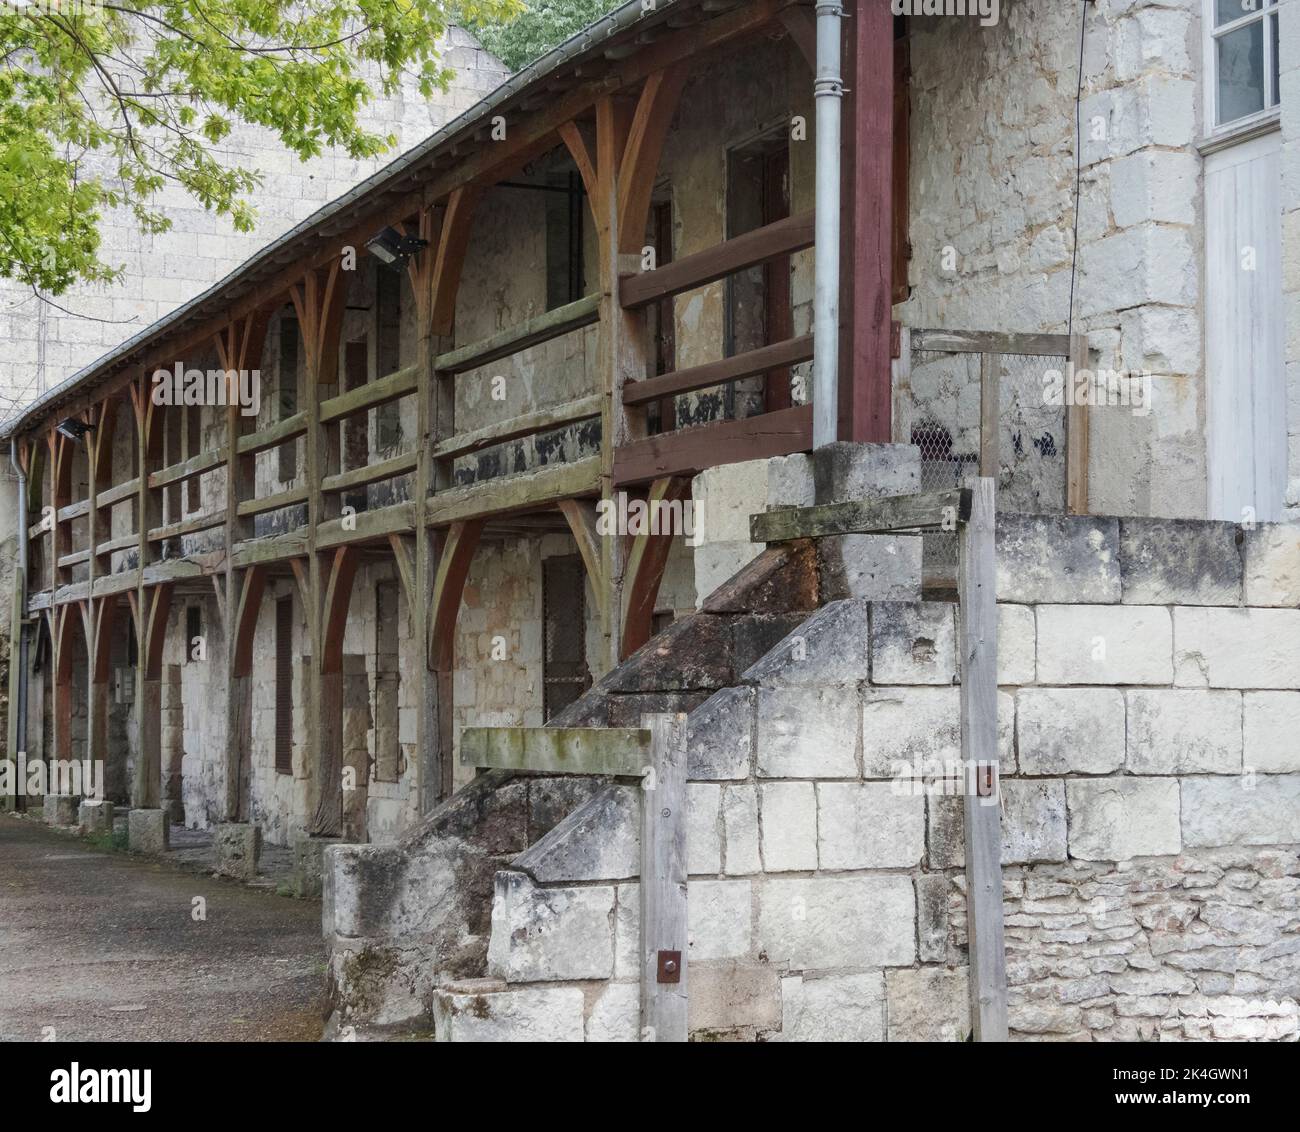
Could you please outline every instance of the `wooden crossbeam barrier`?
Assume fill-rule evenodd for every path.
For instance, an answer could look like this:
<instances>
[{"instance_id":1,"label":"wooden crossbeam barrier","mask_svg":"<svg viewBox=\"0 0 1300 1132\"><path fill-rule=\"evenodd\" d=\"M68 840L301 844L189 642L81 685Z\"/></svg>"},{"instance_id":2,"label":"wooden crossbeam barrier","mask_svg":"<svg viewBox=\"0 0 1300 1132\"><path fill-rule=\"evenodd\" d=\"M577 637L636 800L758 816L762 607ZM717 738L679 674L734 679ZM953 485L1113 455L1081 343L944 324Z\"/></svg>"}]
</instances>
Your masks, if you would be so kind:
<instances>
[{"instance_id":1,"label":"wooden crossbeam barrier","mask_svg":"<svg viewBox=\"0 0 1300 1132\"><path fill-rule=\"evenodd\" d=\"M884 497L878 499L798 508L783 508L751 516L751 541L769 543L856 533L882 533L925 530L955 530L970 518L972 493L969 488L941 492Z\"/></svg>"}]
</instances>

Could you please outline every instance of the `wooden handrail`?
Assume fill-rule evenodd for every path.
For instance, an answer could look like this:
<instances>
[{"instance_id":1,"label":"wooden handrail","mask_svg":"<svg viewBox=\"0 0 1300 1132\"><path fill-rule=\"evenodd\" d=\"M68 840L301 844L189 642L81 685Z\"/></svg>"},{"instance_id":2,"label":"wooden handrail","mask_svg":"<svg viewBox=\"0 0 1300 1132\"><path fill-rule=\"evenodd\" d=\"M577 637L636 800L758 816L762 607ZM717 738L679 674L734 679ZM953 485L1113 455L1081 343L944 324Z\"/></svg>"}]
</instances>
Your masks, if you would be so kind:
<instances>
[{"instance_id":1,"label":"wooden handrail","mask_svg":"<svg viewBox=\"0 0 1300 1132\"><path fill-rule=\"evenodd\" d=\"M320 403L320 422L325 423L352 416L416 392L420 368L417 364L403 368L374 381L362 385Z\"/></svg>"},{"instance_id":2,"label":"wooden handrail","mask_svg":"<svg viewBox=\"0 0 1300 1132\"><path fill-rule=\"evenodd\" d=\"M810 360L813 355L813 339L811 334L749 351L732 357L624 385L623 396L624 404L635 405L653 402L665 397L691 392L727 382L763 374L776 369Z\"/></svg>"},{"instance_id":3,"label":"wooden handrail","mask_svg":"<svg viewBox=\"0 0 1300 1132\"><path fill-rule=\"evenodd\" d=\"M432 453L436 459L450 459L551 428L599 415L601 411L601 394L593 394L571 401L533 411L483 428L454 435L438 444Z\"/></svg>"},{"instance_id":4,"label":"wooden handrail","mask_svg":"<svg viewBox=\"0 0 1300 1132\"><path fill-rule=\"evenodd\" d=\"M458 374L518 353L532 346L549 341L598 322L600 295L591 295L544 313L480 341L439 355L435 360L435 369L444 374Z\"/></svg>"},{"instance_id":5,"label":"wooden handrail","mask_svg":"<svg viewBox=\"0 0 1300 1132\"><path fill-rule=\"evenodd\" d=\"M794 217L787 218L733 238L706 250L685 256L652 271L622 276L620 280L620 301L625 308L635 308L701 286L750 267L771 261L812 246L814 241L814 214L810 211Z\"/></svg>"}]
</instances>

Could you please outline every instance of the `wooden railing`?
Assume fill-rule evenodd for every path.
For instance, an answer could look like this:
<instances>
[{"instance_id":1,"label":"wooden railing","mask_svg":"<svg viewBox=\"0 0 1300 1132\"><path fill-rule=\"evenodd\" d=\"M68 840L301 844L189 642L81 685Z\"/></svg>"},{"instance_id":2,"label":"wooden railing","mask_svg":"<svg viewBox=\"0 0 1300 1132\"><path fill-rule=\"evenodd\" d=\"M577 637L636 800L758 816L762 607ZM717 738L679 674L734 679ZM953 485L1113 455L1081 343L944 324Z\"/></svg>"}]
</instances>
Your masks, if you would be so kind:
<instances>
[{"instance_id":1,"label":"wooden railing","mask_svg":"<svg viewBox=\"0 0 1300 1132\"><path fill-rule=\"evenodd\" d=\"M591 775L638 779L641 790L640 908L641 1033L643 1040L684 1043L687 1039L688 964L686 790L687 763L686 714L646 714L640 728L464 728L461 733L461 764L480 768L532 773Z\"/></svg>"}]
</instances>

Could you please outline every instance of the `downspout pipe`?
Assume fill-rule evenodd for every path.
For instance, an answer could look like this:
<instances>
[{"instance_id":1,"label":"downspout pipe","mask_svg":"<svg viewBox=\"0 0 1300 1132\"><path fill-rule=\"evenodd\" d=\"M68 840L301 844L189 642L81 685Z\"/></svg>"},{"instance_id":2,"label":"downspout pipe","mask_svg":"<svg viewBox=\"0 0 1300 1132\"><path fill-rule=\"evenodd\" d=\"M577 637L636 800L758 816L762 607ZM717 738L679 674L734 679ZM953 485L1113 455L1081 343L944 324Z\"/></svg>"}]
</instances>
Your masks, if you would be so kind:
<instances>
[{"instance_id":1,"label":"downspout pipe","mask_svg":"<svg viewBox=\"0 0 1300 1132\"><path fill-rule=\"evenodd\" d=\"M17 457L17 438L11 437L11 464L18 479L17 554L17 575L15 587L15 604L10 624L19 637L17 680L11 676L10 685L11 690L10 711L14 713L14 721L9 727L9 736L12 740L12 748L6 752L16 771L18 752L26 750L27 729L28 673L27 575L28 567L28 503L26 475Z\"/></svg>"},{"instance_id":2,"label":"downspout pipe","mask_svg":"<svg viewBox=\"0 0 1300 1132\"><path fill-rule=\"evenodd\" d=\"M816 115L815 256L813 394L813 444L815 448L834 442L838 435L838 376L840 277L841 148L841 116L843 93L841 62L841 22L844 14L842 0L818 0L816 7L816 74L814 88Z\"/></svg>"}]
</instances>

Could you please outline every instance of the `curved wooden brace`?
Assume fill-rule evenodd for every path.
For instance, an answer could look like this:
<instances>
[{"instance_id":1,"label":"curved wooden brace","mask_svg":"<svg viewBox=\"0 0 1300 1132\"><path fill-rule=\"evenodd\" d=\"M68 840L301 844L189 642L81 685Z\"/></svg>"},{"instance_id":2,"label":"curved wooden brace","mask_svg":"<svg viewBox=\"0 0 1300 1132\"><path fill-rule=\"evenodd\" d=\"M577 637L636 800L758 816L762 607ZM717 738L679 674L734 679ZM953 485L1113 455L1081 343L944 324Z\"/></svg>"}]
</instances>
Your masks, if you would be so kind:
<instances>
[{"instance_id":1,"label":"curved wooden brace","mask_svg":"<svg viewBox=\"0 0 1300 1132\"><path fill-rule=\"evenodd\" d=\"M238 588L239 597L231 631L233 635L233 647L231 655L231 675L237 678L251 675L253 643L257 621L264 595L267 576L267 567L254 565L246 568Z\"/></svg>"},{"instance_id":2,"label":"curved wooden brace","mask_svg":"<svg viewBox=\"0 0 1300 1132\"><path fill-rule=\"evenodd\" d=\"M557 505L565 517L576 543L598 602L604 602L606 593L603 564L595 510L593 505L587 501L578 499L561 500Z\"/></svg>"},{"instance_id":3,"label":"curved wooden brace","mask_svg":"<svg viewBox=\"0 0 1300 1132\"><path fill-rule=\"evenodd\" d=\"M448 197L440 228L430 282L430 330L436 336L450 334L454 326L456 297L471 233L474 212L483 192L480 186L468 185L453 190Z\"/></svg>"},{"instance_id":4,"label":"curved wooden brace","mask_svg":"<svg viewBox=\"0 0 1300 1132\"><path fill-rule=\"evenodd\" d=\"M343 271L341 260L336 259L325 267L308 272L299 283L290 287L289 294L296 311L304 346L306 369L318 385L332 385L337 381L338 349L350 273Z\"/></svg>"},{"instance_id":5,"label":"curved wooden brace","mask_svg":"<svg viewBox=\"0 0 1300 1132\"><path fill-rule=\"evenodd\" d=\"M625 610L620 655L624 660L650 639L655 604L675 532L671 530L657 534L644 530L633 537L625 574ZM652 512L658 504L669 504L687 498L690 493L690 479L686 477L669 477L653 481L646 500Z\"/></svg>"},{"instance_id":6,"label":"curved wooden brace","mask_svg":"<svg viewBox=\"0 0 1300 1132\"><path fill-rule=\"evenodd\" d=\"M394 559L406 598L408 611L416 610L418 603L418 596L415 580L415 556L412 537L394 532L389 534L389 542L394 554Z\"/></svg>"},{"instance_id":7,"label":"curved wooden brace","mask_svg":"<svg viewBox=\"0 0 1300 1132\"><path fill-rule=\"evenodd\" d=\"M168 582L151 587L145 594L144 632L140 644L140 657L145 679L159 679L161 675L161 658L172 597L173 583Z\"/></svg>"},{"instance_id":8,"label":"curved wooden brace","mask_svg":"<svg viewBox=\"0 0 1300 1132\"><path fill-rule=\"evenodd\" d=\"M598 229L602 223L602 211L595 206L600 197L600 186L598 172L590 150L583 135L576 122L570 121L560 126L558 132L577 168L582 179L592 214Z\"/></svg>"},{"instance_id":9,"label":"curved wooden brace","mask_svg":"<svg viewBox=\"0 0 1300 1132\"><path fill-rule=\"evenodd\" d=\"M93 662L91 679L93 683L100 684L108 681L111 673L111 651L112 635L116 620L117 600L116 596L98 598L93 604Z\"/></svg>"},{"instance_id":10,"label":"curved wooden brace","mask_svg":"<svg viewBox=\"0 0 1300 1132\"><path fill-rule=\"evenodd\" d=\"M89 450L88 454L97 486L111 483L112 471L113 441L118 409L118 396L111 396L100 403L96 414L95 429L89 436Z\"/></svg>"},{"instance_id":11,"label":"curved wooden brace","mask_svg":"<svg viewBox=\"0 0 1300 1132\"><path fill-rule=\"evenodd\" d=\"M52 627L51 637L54 647L54 671L56 684L67 684L72 678L73 642L73 633L76 626L80 621L80 615L73 617L73 608L69 603L57 608L53 613L54 621Z\"/></svg>"},{"instance_id":12,"label":"curved wooden brace","mask_svg":"<svg viewBox=\"0 0 1300 1132\"><path fill-rule=\"evenodd\" d=\"M326 674L341 673L343 645L348 611L355 576L360 563L360 551L355 545L345 545L334 550L324 602L324 629L322 637L321 673Z\"/></svg>"},{"instance_id":13,"label":"curved wooden brace","mask_svg":"<svg viewBox=\"0 0 1300 1132\"><path fill-rule=\"evenodd\" d=\"M619 252L636 253L643 247L652 195L663 146L689 72L684 60L652 73L646 80L633 118L618 175Z\"/></svg>"},{"instance_id":14,"label":"curved wooden brace","mask_svg":"<svg viewBox=\"0 0 1300 1132\"><path fill-rule=\"evenodd\" d=\"M444 534L434 585L428 654L430 668L436 671L450 671L454 663L454 634L466 577L484 525L483 519L454 522Z\"/></svg>"}]
</instances>

